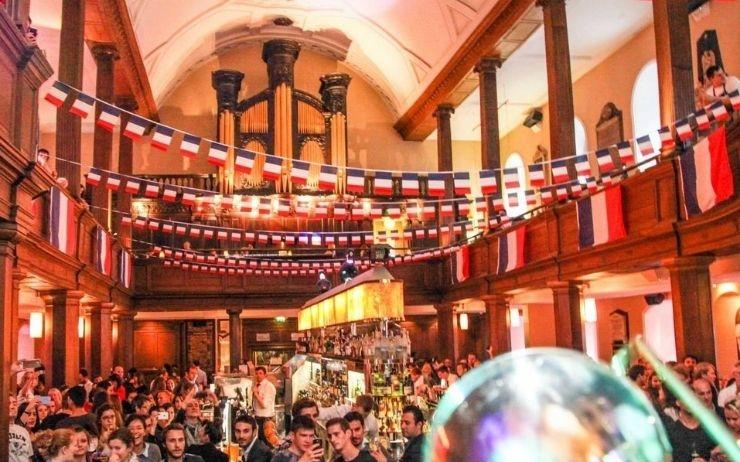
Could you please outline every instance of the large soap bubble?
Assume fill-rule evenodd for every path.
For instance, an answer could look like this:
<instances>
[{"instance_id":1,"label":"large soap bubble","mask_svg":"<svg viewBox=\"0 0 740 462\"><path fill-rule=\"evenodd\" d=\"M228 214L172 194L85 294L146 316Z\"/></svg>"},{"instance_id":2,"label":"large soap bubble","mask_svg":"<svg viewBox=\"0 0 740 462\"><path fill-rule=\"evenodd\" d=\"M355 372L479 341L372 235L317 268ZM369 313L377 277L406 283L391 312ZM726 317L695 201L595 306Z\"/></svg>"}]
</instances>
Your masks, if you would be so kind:
<instances>
[{"instance_id":1,"label":"large soap bubble","mask_svg":"<svg viewBox=\"0 0 740 462\"><path fill-rule=\"evenodd\" d=\"M636 462L664 462L670 459L670 446L659 418L644 393L625 378L616 376L606 367L575 351L550 348L538 348L517 351L496 358L472 370L450 388L439 404L425 448L425 461L430 462L509 462L513 461L566 462L623 461Z\"/></svg>"}]
</instances>

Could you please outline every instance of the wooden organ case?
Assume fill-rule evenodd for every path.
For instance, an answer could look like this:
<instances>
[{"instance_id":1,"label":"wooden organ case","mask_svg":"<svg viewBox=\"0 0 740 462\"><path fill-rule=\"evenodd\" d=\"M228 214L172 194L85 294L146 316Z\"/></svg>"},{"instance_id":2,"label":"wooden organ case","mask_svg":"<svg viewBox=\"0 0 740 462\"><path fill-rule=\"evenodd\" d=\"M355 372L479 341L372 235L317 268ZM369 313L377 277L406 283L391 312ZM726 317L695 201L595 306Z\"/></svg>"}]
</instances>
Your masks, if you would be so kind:
<instances>
[{"instance_id":1,"label":"wooden organ case","mask_svg":"<svg viewBox=\"0 0 740 462\"><path fill-rule=\"evenodd\" d=\"M275 39L264 43L262 57L267 65L268 88L246 99L237 101L244 74L234 70L219 70L212 73L212 84L217 93L218 113L218 141L230 146L236 146L256 152L272 154L285 158L283 174L279 181L262 181L264 157L258 155L252 173L248 175L234 171L234 154L230 151L225 167L219 169L219 191L223 194L243 194L258 195L278 193L314 194L317 190L320 163L344 167L347 161L347 90L350 80L349 75L342 73L323 74L319 90L320 99L306 92L294 88L294 65L299 56L300 44L293 40ZM293 185L289 180L290 165L293 159L312 162L307 185ZM342 178L338 178L338 184L343 184Z\"/></svg>"}]
</instances>

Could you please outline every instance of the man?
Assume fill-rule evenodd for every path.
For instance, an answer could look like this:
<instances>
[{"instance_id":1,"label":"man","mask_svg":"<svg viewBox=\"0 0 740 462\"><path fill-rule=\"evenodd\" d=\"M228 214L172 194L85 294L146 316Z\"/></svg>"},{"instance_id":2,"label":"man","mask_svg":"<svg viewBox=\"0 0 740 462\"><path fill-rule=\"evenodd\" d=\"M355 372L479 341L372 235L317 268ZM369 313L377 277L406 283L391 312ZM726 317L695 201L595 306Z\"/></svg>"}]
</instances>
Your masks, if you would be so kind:
<instances>
[{"instance_id":1,"label":"man","mask_svg":"<svg viewBox=\"0 0 740 462\"><path fill-rule=\"evenodd\" d=\"M147 427L145 418L137 414L132 414L126 419L125 424L132 436L133 440L133 453L136 455L139 462L160 462L162 458L160 450L158 446L145 441L147 434Z\"/></svg>"},{"instance_id":2,"label":"man","mask_svg":"<svg viewBox=\"0 0 740 462\"><path fill-rule=\"evenodd\" d=\"M697 455L705 460L709 460L711 452L715 444L712 439L708 436L700 425L697 419L687 410L682 402L679 400L675 403L679 411L677 420L673 421L670 417L662 418L663 423L670 443L673 449L672 457L675 462L693 461Z\"/></svg>"},{"instance_id":3,"label":"man","mask_svg":"<svg viewBox=\"0 0 740 462\"><path fill-rule=\"evenodd\" d=\"M724 414L721 408L714 405L712 389L712 386L708 380L701 378L696 378L691 384L692 389L697 396L707 407L715 412L721 420L724 420Z\"/></svg>"},{"instance_id":4,"label":"man","mask_svg":"<svg viewBox=\"0 0 740 462\"><path fill-rule=\"evenodd\" d=\"M280 451L272 458L271 462L314 462L322 460L324 452L320 444L314 443L316 426L310 418L304 416L300 416L293 419L290 430L291 445L288 448Z\"/></svg>"},{"instance_id":5,"label":"man","mask_svg":"<svg viewBox=\"0 0 740 462\"><path fill-rule=\"evenodd\" d=\"M17 415L17 398L12 393L9 397L9 414L11 417L9 420L9 462L28 462L33 455L33 451L30 434L26 429L19 425L13 423L14 419L13 417Z\"/></svg>"},{"instance_id":6,"label":"man","mask_svg":"<svg viewBox=\"0 0 740 462\"><path fill-rule=\"evenodd\" d=\"M451 373L448 367L443 365L438 369L437 374L440 380L442 386L450 386L457 381L458 377L455 374Z\"/></svg>"},{"instance_id":7,"label":"man","mask_svg":"<svg viewBox=\"0 0 740 462\"><path fill-rule=\"evenodd\" d=\"M705 91L709 103L719 100L727 99L731 93L740 88L740 82L737 77L727 75L715 65L707 68L706 73L708 85Z\"/></svg>"},{"instance_id":8,"label":"man","mask_svg":"<svg viewBox=\"0 0 740 462\"><path fill-rule=\"evenodd\" d=\"M56 428L73 428L77 426L81 427L87 431L90 435L98 436L98 430L96 424L96 415L86 412L85 407L87 394L82 386L78 385L71 388L67 391L67 404L69 416L59 421Z\"/></svg>"},{"instance_id":9,"label":"man","mask_svg":"<svg viewBox=\"0 0 740 462\"><path fill-rule=\"evenodd\" d=\"M82 386L85 390L89 397L92 389L94 385L90 379L88 370L84 368L80 368L78 376L78 384Z\"/></svg>"},{"instance_id":10,"label":"man","mask_svg":"<svg viewBox=\"0 0 740 462\"><path fill-rule=\"evenodd\" d=\"M361 450L353 444L353 433L350 429L349 424L344 418L334 418L327 421L326 428L329 441L335 453L339 456L333 462L375 462L375 460L366 450Z\"/></svg>"},{"instance_id":11,"label":"man","mask_svg":"<svg viewBox=\"0 0 740 462\"><path fill-rule=\"evenodd\" d=\"M204 390L208 388L208 380L207 375L205 371L201 369L199 360L194 360L193 365L196 369L196 383L200 388L200 390Z\"/></svg>"},{"instance_id":12,"label":"man","mask_svg":"<svg viewBox=\"0 0 740 462\"><path fill-rule=\"evenodd\" d=\"M210 462L228 462L229 459L227 455L216 447L216 444L220 443L222 439L222 432L218 425L213 422L206 422L202 430L201 437L201 444L192 445L188 447L188 451L190 454L197 455ZM241 461L245 461L244 457Z\"/></svg>"},{"instance_id":13,"label":"man","mask_svg":"<svg viewBox=\"0 0 740 462\"><path fill-rule=\"evenodd\" d=\"M182 425L174 423L168 426L164 431L164 435L165 457L162 461L169 462L204 462L203 458L199 456L185 453L186 446L185 431Z\"/></svg>"},{"instance_id":14,"label":"man","mask_svg":"<svg viewBox=\"0 0 740 462\"><path fill-rule=\"evenodd\" d=\"M257 421L251 416L243 414L236 418L234 429L234 438L241 449L242 455L241 462L268 462L272 459L272 454L268 446L257 437Z\"/></svg>"},{"instance_id":15,"label":"man","mask_svg":"<svg viewBox=\"0 0 740 462\"><path fill-rule=\"evenodd\" d=\"M255 417L259 427L259 439L267 443L264 432L264 425L265 421L274 419L275 413L275 404L276 390L273 384L266 378L267 374L266 368L262 366L258 366L255 370L255 383L252 388L252 392L253 398L252 403L254 410Z\"/></svg>"},{"instance_id":16,"label":"man","mask_svg":"<svg viewBox=\"0 0 740 462\"><path fill-rule=\"evenodd\" d=\"M359 449L367 449L367 444L365 437L364 420L361 414L358 412L351 411L344 416L344 418L347 422L351 433L351 441L353 445Z\"/></svg>"},{"instance_id":17,"label":"man","mask_svg":"<svg viewBox=\"0 0 740 462\"><path fill-rule=\"evenodd\" d=\"M683 365L687 370L690 378L693 372L693 369L696 365L698 361L697 357L689 354L684 357L682 361Z\"/></svg>"},{"instance_id":18,"label":"man","mask_svg":"<svg viewBox=\"0 0 740 462\"><path fill-rule=\"evenodd\" d=\"M424 421L423 413L419 407L413 405L409 405L403 408L401 422L401 429L403 437L408 440L405 446L404 453L399 462L421 462L422 458L422 449L424 438L423 429ZM386 462L385 456L378 450L370 454L379 462Z\"/></svg>"},{"instance_id":19,"label":"man","mask_svg":"<svg viewBox=\"0 0 740 462\"><path fill-rule=\"evenodd\" d=\"M478 359L476 354L471 352L467 356L467 363L470 368L472 368L477 367L480 363Z\"/></svg>"},{"instance_id":20,"label":"man","mask_svg":"<svg viewBox=\"0 0 740 462\"><path fill-rule=\"evenodd\" d=\"M341 417L352 411L360 413L364 419L364 428L366 429L369 439L377 438L379 433L379 425L377 420L373 413L374 403L374 398L370 395L360 395L355 398L355 403L351 405L341 405L328 407L319 409L319 420L326 421L332 418Z\"/></svg>"},{"instance_id":21,"label":"man","mask_svg":"<svg viewBox=\"0 0 740 462\"><path fill-rule=\"evenodd\" d=\"M149 417L149 411L151 407L151 402L148 396L143 394L138 394L133 401L134 414L141 416L145 418Z\"/></svg>"},{"instance_id":22,"label":"man","mask_svg":"<svg viewBox=\"0 0 740 462\"><path fill-rule=\"evenodd\" d=\"M314 400L306 398L297 401L292 405L291 414L293 418L300 416L306 416L316 423L321 415L318 405ZM328 411L337 406L329 408L321 408L324 410ZM323 418L327 419L329 418L325 417Z\"/></svg>"},{"instance_id":23,"label":"man","mask_svg":"<svg viewBox=\"0 0 740 462\"><path fill-rule=\"evenodd\" d=\"M203 424L201 416L202 416L200 402L196 399L189 399L186 404L185 411L185 416L183 430L185 432L187 444L190 445L199 443L199 436L202 430Z\"/></svg>"},{"instance_id":24,"label":"man","mask_svg":"<svg viewBox=\"0 0 740 462\"><path fill-rule=\"evenodd\" d=\"M191 365L188 369L185 377L185 381L192 384L194 387L196 392L203 390L197 383L198 375L198 369L195 365Z\"/></svg>"},{"instance_id":25,"label":"man","mask_svg":"<svg viewBox=\"0 0 740 462\"><path fill-rule=\"evenodd\" d=\"M640 388L644 390L647 388L647 375L646 368L639 364L637 364L630 367L628 371L628 375L631 380Z\"/></svg>"},{"instance_id":26,"label":"man","mask_svg":"<svg viewBox=\"0 0 740 462\"><path fill-rule=\"evenodd\" d=\"M740 360L734 364L731 374L732 383L721 390L718 395L718 405L723 408L727 402L731 400L736 398L738 393L738 383L740 380Z\"/></svg>"}]
</instances>

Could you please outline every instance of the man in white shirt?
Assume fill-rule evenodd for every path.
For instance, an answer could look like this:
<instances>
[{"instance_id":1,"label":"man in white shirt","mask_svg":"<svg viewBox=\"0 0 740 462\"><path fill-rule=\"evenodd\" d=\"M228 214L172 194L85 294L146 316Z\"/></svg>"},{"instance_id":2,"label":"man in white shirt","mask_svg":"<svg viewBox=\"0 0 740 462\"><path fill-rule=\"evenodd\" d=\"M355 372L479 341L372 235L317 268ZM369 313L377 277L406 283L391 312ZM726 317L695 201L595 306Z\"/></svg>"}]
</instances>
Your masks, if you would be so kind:
<instances>
[{"instance_id":1,"label":"man in white shirt","mask_svg":"<svg viewBox=\"0 0 740 462\"><path fill-rule=\"evenodd\" d=\"M733 399L737 396L738 392L738 383L740 380L740 360L734 364L734 366L731 374L731 378L734 379L734 382L724 388L719 392L717 402L718 402L718 406L723 408L727 402Z\"/></svg>"},{"instance_id":2,"label":"man in white shirt","mask_svg":"<svg viewBox=\"0 0 740 462\"><path fill-rule=\"evenodd\" d=\"M196 369L196 379L195 381L198 386L200 390L205 390L208 386L208 380L206 372L200 368L200 363L197 359L192 362Z\"/></svg>"},{"instance_id":3,"label":"man in white shirt","mask_svg":"<svg viewBox=\"0 0 740 462\"><path fill-rule=\"evenodd\" d=\"M19 425L13 423L13 418L17 413L17 398L11 394L9 397L9 415L11 416L9 428L9 454L8 458L9 462L29 462L31 457L33 456L33 452L30 435L26 429Z\"/></svg>"},{"instance_id":4,"label":"man in white shirt","mask_svg":"<svg viewBox=\"0 0 740 462\"><path fill-rule=\"evenodd\" d=\"M266 368L262 366L258 366L255 370L255 383L252 388L253 399L252 404L254 409L255 417L259 426L259 439L267 443L264 433L264 425L265 421L273 419L275 415L275 403L276 391L275 387L266 377L267 373Z\"/></svg>"},{"instance_id":5,"label":"man in white shirt","mask_svg":"<svg viewBox=\"0 0 740 462\"><path fill-rule=\"evenodd\" d=\"M736 76L728 76L716 66L710 66L706 72L708 86L705 91L709 102L713 102L717 100L727 99L731 93L740 88L740 82Z\"/></svg>"}]
</instances>

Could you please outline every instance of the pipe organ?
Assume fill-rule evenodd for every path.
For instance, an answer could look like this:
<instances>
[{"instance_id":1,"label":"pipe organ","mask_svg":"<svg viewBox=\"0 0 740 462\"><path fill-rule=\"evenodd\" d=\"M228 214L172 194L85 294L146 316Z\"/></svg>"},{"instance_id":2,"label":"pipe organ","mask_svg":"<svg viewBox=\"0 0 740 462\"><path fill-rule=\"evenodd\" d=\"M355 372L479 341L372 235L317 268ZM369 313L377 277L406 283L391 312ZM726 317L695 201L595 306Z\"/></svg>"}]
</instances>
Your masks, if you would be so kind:
<instances>
[{"instance_id":1,"label":"pipe organ","mask_svg":"<svg viewBox=\"0 0 740 462\"><path fill-rule=\"evenodd\" d=\"M283 177L278 181L262 181L263 156L258 156L252 173L248 175L233 171L234 155L230 153L225 167L219 169L220 192L224 194L265 194L289 192L309 194L317 191L320 163L347 166L347 111L346 97L350 78L348 74L334 73L322 76L319 90L320 98L294 88L294 65L299 56L300 44L292 40L276 39L264 43L262 57L267 66L268 88L239 102L238 97L244 74L234 70L219 70L212 73L212 84L217 93L218 113L218 141L228 145L241 147L253 151L272 154L288 159L283 164ZM292 158L312 162L307 184L298 186L290 183L288 174Z\"/></svg>"}]
</instances>

